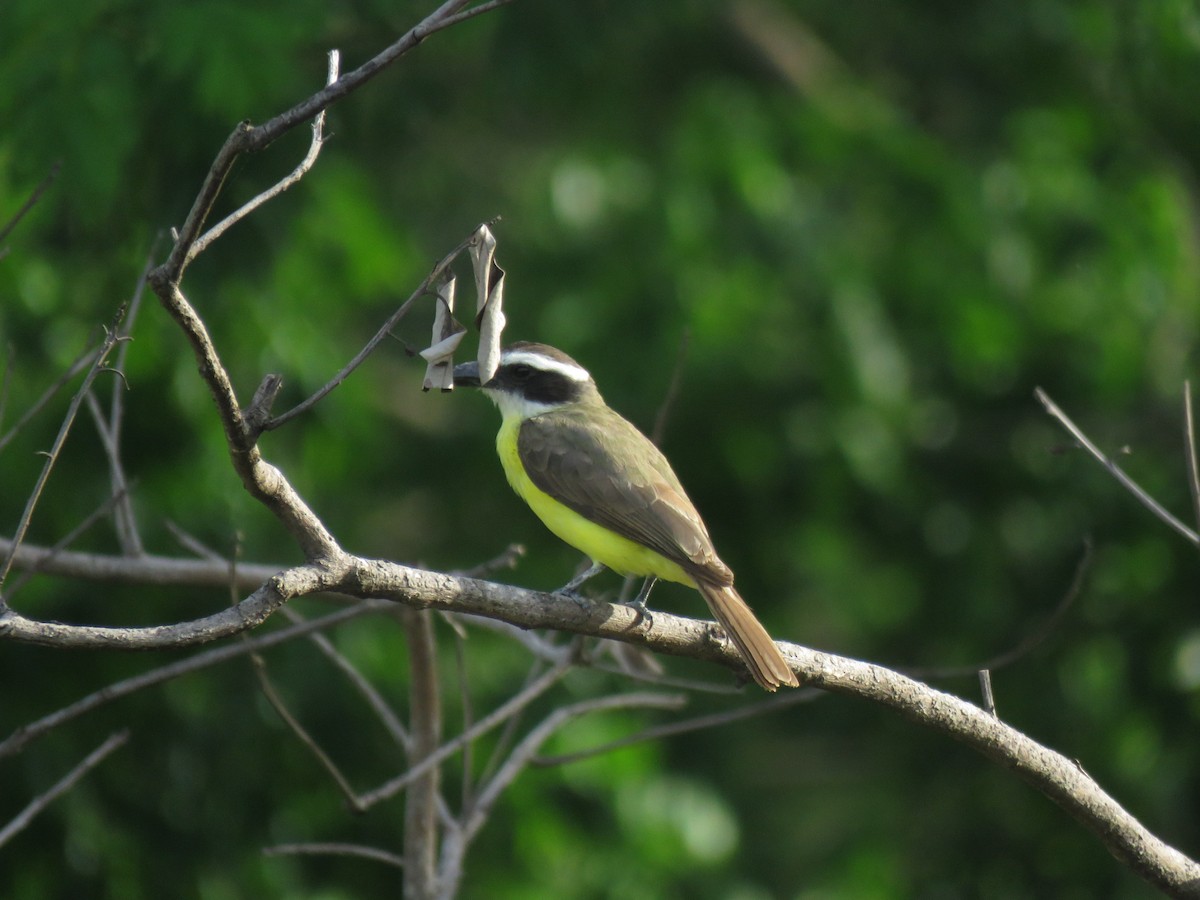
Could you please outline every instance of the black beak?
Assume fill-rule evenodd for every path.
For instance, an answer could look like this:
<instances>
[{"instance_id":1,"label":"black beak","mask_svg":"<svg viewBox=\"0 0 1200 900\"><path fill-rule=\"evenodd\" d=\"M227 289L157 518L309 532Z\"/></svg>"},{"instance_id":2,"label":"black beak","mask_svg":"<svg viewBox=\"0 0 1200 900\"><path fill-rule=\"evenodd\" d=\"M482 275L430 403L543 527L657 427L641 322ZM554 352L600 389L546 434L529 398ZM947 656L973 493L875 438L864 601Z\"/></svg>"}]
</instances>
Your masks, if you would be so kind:
<instances>
[{"instance_id":1,"label":"black beak","mask_svg":"<svg viewBox=\"0 0 1200 900\"><path fill-rule=\"evenodd\" d=\"M480 387L479 369L477 361L470 361L458 365L454 368L453 375L454 385L462 387Z\"/></svg>"}]
</instances>

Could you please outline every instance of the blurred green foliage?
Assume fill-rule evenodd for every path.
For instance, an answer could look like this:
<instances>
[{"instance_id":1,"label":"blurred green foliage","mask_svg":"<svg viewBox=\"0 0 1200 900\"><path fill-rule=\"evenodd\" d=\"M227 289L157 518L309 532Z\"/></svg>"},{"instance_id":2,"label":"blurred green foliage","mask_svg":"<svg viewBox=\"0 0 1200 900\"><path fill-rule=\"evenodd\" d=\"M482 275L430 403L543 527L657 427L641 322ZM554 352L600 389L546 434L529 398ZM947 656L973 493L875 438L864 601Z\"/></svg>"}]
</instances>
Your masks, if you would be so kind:
<instances>
[{"instance_id":1,"label":"blurred green foliage","mask_svg":"<svg viewBox=\"0 0 1200 900\"><path fill-rule=\"evenodd\" d=\"M663 443L749 597L776 636L892 665L976 665L1039 629L1068 587L1087 535L1096 548L1082 595L1048 641L993 678L1001 716L1079 762L1162 838L1196 854L1200 648L1193 550L1155 521L1068 441L1031 398L1040 384L1105 448L1130 448L1122 463L1165 505L1188 518L1179 397L1197 359L1200 14L1192 2L914 3L857 10L835 2L519 3L439 35L329 113L331 138L312 174L215 245L189 272L184 287L205 319L245 400L266 371L285 375L281 410L327 380L449 248L494 214L508 280L509 336L559 344L591 369L610 403L649 429L688 341ZM869 706L831 697L784 713L526 775L503 800L469 861L464 897L1145 897L1150 892L1052 804L973 754ZM351 69L428 12L429 3L68 0L53 15L33 0L0 4L0 221L6 220L57 161L63 168L49 192L7 240L0 264L0 350L8 381L2 433L133 293L157 234L181 221L220 143L239 119L265 120L319 87L331 46ZM0 822L54 782L112 729L129 725L133 740L0 853L3 897L363 897L396 891L398 876L369 862L260 857L275 841L340 840L398 847L399 801L350 819L324 775L260 697L244 660L107 706L0 765ZM496 416L479 398L420 393L422 367L390 343L310 415L264 438L263 445L349 550L446 568L471 566L518 540L531 548L512 580L544 589L564 581L575 561L509 494L489 449ZM168 519L218 550L282 564L298 558L283 532L241 492L182 337L148 296L129 348L124 450L148 551L184 555L164 525ZM383 781L400 765L383 731L312 648L299 642L268 654L272 673L298 714L361 788ZM167 658L55 651L0 645L2 732ZM229 602L220 592L133 589L41 578L13 599L28 615L76 622L151 623L204 615ZM109 482L93 427L80 419L29 538L50 545L105 499ZM11 532L67 401L59 397L0 456L0 531ZM402 708L406 652L398 625L354 622L332 638ZM491 707L525 677L520 651L474 632L466 650L477 710ZM290 171L309 140L301 130L238 166L218 205L221 215ZM582 720L558 739L554 751L594 746L656 720L630 714ZM548 704L605 687L601 676L579 672ZM699 615L694 595L664 588L655 602ZM112 529L96 527L76 546L113 552ZM419 346L430 322L427 309L398 330ZM455 680L449 633L442 631L445 676ZM749 701L695 699L695 712ZM973 677L942 685L974 698Z\"/></svg>"}]
</instances>

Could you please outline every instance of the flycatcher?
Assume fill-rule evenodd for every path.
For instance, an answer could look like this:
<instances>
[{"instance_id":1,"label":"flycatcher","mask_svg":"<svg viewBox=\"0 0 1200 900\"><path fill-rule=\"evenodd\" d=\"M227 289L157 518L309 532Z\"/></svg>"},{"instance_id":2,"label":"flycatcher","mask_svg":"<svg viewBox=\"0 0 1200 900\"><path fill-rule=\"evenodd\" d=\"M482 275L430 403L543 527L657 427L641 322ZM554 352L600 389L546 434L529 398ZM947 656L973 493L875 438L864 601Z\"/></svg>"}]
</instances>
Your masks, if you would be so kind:
<instances>
[{"instance_id":1,"label":"flycatcher","mask_svg":"<svg viewBox=\"0 0 1200 900\"><path fill-rule=\"evenodd\" d=\"M733 587L734 574L718 557L703 522L663 454L639 430L605 404L589 372L564 353L541 343L517 342L503 349L499 368L491 380L481 386L477 362L463 363L454 369L455 385L481 387L499 408L503 418L497 439L498 454L510 485L553 533L591 558L594 565L562 590L569 593L605 566L621 574L647 577L634 605L642 606L657 578L697 588L739 651L754 681L770 692L782 685L798 687L798 679L763 626Z\"/></svg>"}]
</instances>

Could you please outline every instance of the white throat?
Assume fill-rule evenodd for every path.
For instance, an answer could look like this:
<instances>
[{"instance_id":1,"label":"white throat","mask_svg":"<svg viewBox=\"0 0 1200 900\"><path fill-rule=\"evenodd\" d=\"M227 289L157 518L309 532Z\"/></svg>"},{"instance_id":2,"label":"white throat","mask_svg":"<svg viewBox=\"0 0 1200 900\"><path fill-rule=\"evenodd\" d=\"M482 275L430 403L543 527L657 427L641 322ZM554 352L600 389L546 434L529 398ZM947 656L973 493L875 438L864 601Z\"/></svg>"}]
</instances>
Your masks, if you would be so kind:
<instances>
[{"instance_id":1,"label":"white throat","mask_svg":"<svg viewBox=\"0 0 1200 900\"><path fill-rule=\"evenodd\" d=\"M523 396L500 390L490 390L485 388L484 392L496 405L501 413L503 421L507 422L513 420L522 421L545 413L560 407L563 404L551 404L532 401Z\"/></svg>"}]
</instances>

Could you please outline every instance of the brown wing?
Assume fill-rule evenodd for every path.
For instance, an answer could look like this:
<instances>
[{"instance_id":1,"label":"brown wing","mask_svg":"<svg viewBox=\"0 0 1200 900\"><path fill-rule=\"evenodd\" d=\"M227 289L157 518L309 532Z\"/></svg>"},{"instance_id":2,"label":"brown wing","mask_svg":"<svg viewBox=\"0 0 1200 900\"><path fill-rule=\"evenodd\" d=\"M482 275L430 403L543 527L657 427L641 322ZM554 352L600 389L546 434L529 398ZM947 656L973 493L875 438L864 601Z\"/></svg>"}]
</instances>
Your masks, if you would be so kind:
<instances>
[{"instance_id":1,"label":"brown wing","mask_svg":"<svg viewBox=\"0 0 1200 900\"><path fill-rule=\"evenodd\" d=\"M568 409L549 412L522 422L518 438L518 454L533 484L581 515L655 551L704 581L719 584L732 584L732 573L718 558L703 523L662 453L631 424L607 407L589 407L583 411ZM619 463L611 447L620 447Z\"/></svg>"}]
</instances>

